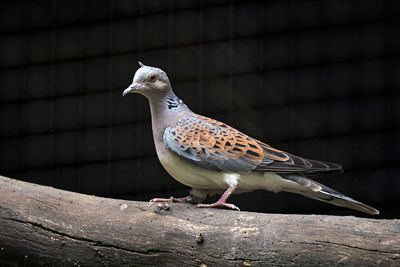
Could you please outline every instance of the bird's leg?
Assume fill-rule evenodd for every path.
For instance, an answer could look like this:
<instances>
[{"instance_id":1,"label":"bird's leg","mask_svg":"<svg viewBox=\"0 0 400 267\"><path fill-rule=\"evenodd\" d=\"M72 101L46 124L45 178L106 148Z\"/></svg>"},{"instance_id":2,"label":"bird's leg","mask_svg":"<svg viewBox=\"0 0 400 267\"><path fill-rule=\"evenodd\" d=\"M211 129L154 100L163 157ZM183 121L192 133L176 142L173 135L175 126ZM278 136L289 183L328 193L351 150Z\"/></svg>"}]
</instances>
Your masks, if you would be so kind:
<instances>
[{"instance_id":1,"label":"bird's leg","mask_svg":"<svg viewBox=\"0 0 400 267\"><path fill-rule=\"evenodd\" d=\"M235 210L240 210L238 207L232 204L226 202L230 195L235 191L236 187L236 185L232 185L223 193L217 202L210 204L198 204L197 207L202 208L207 208L222 207L226 207Z\"/></svg>"},{"instance_id":2,"label":"bird's leg","mask_svg":"<svg viewBox=\"0 0 400 267\"><path fill-rule=\"evenodd\" d=\"M186 203L198 203L205 199L199 197L188 195L190 196L178 198L173 197L167 198L155 198L150 200L150 202L169 202Z\"/></svg>"}]
</instances>

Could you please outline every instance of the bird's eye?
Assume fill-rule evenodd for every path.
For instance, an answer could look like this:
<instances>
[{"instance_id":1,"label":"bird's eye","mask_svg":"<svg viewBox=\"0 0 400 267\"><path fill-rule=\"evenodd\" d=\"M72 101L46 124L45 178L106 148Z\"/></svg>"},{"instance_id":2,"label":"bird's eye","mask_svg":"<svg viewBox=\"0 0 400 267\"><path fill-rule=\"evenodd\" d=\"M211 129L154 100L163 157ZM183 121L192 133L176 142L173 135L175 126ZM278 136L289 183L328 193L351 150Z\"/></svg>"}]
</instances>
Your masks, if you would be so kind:
<instances>
[{"instance_id":1,"label":"bird's eye","mask_svg":"<svg viewBox=\"0 0 400 267\"><path fill-rule=\"evenodd\" d=\"M155 82L156 80L156 76L155 75L151 75L149 78L149 79L151 82Z\"/></svg>"}]
</instances>

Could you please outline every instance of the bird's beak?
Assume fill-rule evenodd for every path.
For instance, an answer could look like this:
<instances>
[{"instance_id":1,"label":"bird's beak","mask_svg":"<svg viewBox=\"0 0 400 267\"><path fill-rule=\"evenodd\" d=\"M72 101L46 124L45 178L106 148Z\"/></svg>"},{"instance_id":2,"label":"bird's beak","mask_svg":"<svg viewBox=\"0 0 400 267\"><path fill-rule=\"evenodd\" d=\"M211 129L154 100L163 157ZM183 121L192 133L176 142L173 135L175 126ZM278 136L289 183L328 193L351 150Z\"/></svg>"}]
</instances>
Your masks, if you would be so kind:
<instances>
[{"instance_id":1,"label":"bird's beak","mask_svg":"<svg viewBox=\"0 0 400 267\"><path fill-rule=\"evenodd\" d=\"M122 96L124 96L128 94L133 93L140 87L143 85L140 83L134 83L136 82L132 83L129 87L124 90Z\"/></svg>"}]
</instances>

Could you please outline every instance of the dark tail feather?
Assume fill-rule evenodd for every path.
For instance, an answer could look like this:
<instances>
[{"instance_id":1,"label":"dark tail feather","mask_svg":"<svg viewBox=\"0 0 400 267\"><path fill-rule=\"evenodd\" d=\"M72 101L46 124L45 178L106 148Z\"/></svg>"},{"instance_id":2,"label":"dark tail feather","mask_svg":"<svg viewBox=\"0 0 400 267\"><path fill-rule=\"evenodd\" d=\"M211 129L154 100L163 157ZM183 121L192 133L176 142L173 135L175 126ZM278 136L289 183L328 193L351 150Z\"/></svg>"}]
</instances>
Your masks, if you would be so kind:
<instances>
[{"instance_id":1,"label":"dark tail feather","mask_svg":"<svg viewBox=\"0 0 400 267\"><path fill-rule=\"evenodd\" d=\"M329 203L335 205L355 210L366 213L372 215L378 215L379 211L374 208L344 195L324 185L310 179L301 176L295 175L281 175L284 179L290 180L304 186L305 190L300 192L298 191L287 190L290 192L301 194L307 197Z\"/></svg>"}]
</instances>

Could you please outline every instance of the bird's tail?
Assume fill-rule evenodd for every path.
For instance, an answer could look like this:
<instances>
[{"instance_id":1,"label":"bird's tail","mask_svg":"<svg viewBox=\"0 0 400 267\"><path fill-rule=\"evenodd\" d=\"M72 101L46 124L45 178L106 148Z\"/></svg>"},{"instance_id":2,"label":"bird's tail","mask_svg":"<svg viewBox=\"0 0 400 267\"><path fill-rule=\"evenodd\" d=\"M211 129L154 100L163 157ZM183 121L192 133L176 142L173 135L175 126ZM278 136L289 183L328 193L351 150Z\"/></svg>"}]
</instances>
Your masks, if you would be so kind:
<instances>
[{"instance_id":1,"label":"bird's tail","mask_svg":"<svg viewBox=\"0 0 400 267\"><path fill-rule=\"evenodd\" d=\"M288 189L286 191L295 193L299 193L307 197L329 203L335 205L348 208L362 212L372 215L377 215L380 213L377 209L355 200L336 191L326 186L315 181L302 176L296 175L280 175L285 179L292 181L304 187L304 190L301 191Z\"/></svg>"}]
</instances>

